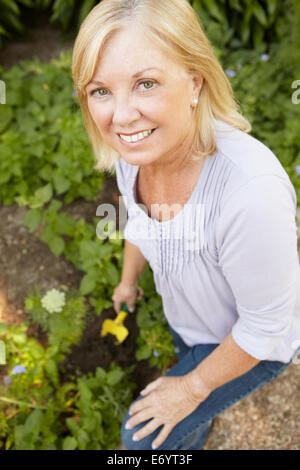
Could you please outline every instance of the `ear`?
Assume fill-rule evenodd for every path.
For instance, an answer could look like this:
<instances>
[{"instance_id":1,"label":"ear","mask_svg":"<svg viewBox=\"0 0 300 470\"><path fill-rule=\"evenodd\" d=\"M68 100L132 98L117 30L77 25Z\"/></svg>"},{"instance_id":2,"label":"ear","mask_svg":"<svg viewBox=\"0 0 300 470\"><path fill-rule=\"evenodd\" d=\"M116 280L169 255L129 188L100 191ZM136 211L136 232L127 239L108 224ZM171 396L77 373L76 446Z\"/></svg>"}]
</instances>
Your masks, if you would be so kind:
<instances>
[{"instance_id":1,"label":"ear","mask_svg":"<svg viewBox=\"0 0 300 470\"><path fill-rule=\"evenodd\" d=\"M199 74L193 77L193 88L194 98L198 98L202 88L204 80L203 76L200 74Z\"/></svg>"}]
</instances>

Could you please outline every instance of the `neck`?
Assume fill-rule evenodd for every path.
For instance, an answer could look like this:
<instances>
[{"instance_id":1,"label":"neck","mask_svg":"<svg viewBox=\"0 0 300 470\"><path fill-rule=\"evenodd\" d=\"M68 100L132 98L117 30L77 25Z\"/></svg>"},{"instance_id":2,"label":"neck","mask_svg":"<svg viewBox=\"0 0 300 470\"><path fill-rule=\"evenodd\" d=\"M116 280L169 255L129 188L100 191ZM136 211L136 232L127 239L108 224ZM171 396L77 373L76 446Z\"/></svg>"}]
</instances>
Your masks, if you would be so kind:
<instances>
[{"instance_id":1,"label":"neck","mask_svg":"<svg viewBox=\"0 0 300 470\"><path fill-rule=\"evenodd\" d=\"M195 155L191 152L183 158L177 159L173 159L170 161L156 162L144 165L141 165L140 170L144 175L146 179L162 183L167 181L169 184L173 181L177 181L178 177L182 178L186 173L186 175L195 170L203 163L204 159L203 157L195 159L191 158Z\"/></svg>"},{"instance_id":2,"label":"neck","mask_svg":"<svg viewBox=\"0 0 300 470\"><path fill-rule=\"evenodd\" d=\"M174 180L180 176L182 176L185 171L190 171L190 169L196 168L199 164L199 159L195 160L193 158L195 155L192 149L192 145L187 145L187 142L185 142L177 149L170 155L166 158L166 156L161 157L160 159L154 162L148 164L142 165L140 169L146 178L154 180L158 182L170 181ZM203 159L201 157L201 162Z\"/></svg>"}]
</instances>

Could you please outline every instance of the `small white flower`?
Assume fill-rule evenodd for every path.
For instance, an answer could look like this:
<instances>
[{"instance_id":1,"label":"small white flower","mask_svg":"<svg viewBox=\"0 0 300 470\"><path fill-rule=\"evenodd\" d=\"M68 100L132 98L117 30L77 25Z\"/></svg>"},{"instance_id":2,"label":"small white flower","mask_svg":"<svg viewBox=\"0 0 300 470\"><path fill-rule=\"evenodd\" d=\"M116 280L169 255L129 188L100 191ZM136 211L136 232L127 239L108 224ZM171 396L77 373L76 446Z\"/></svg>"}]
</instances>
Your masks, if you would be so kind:
<instances>
[{"instance_id":1,"label":"small white flower","mask_svg":"<svg viewBox=\"0 0 300 470\"><path fill-rule=\"evenodd\" d=\"M42 305L49 313L60 312L61 312L63 308L65 305L65 293L53 288L54 289L48 291L41 300Z\"/></svg>"}]
</instances>

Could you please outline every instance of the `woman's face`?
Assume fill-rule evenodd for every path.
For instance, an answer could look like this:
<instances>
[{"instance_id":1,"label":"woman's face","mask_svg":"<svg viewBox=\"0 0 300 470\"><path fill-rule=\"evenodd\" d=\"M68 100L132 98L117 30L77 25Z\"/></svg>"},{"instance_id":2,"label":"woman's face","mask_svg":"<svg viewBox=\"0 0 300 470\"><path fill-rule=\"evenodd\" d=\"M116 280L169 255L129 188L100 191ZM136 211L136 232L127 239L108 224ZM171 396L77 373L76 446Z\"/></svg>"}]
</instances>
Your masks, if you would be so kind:
<instances>
[{"instance_id":1,"label":"woman's face","mask_svg":"<svg viewBox=\"0 0 300 470\"><path fill-rule=\"evenodd\" d=\"M106 43L96 67L92 81L87 85L88 107L91 115L104 140L129 163L134 165L155 164L164 165L172 161L177 157L181 160L191 147L193 126L193 99L198 97L202 83L201 79L188 77L183 68L172 60L159 46L150 43L145 34L133 26L127 26L113 35Z\"/></svg>"}]
</instances>

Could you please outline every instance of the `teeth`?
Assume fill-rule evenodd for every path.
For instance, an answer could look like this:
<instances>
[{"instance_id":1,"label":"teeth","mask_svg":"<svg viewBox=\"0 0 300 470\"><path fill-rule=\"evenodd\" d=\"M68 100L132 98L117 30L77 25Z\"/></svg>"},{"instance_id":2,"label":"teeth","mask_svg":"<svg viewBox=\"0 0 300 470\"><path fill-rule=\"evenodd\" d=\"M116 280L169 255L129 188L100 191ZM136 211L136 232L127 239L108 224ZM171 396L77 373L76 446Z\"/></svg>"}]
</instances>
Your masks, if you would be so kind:
<instances>
[{"instance_id":1,"label":"teeth","mask_svg":"<svg viewBox=\"0 0 300 470\"><path fill-rule=\"evenodd\" d=\"M136 142L143 139L151 134L152 132L153 131L149 130L130 136L122 135L120 134L121 139L127 142Z\"/></svg>"}]
</instances>

